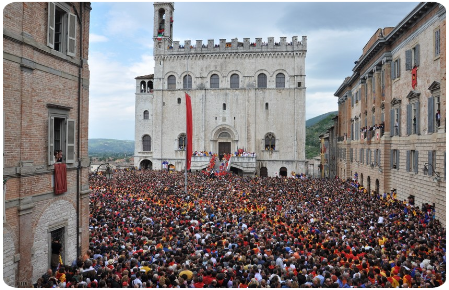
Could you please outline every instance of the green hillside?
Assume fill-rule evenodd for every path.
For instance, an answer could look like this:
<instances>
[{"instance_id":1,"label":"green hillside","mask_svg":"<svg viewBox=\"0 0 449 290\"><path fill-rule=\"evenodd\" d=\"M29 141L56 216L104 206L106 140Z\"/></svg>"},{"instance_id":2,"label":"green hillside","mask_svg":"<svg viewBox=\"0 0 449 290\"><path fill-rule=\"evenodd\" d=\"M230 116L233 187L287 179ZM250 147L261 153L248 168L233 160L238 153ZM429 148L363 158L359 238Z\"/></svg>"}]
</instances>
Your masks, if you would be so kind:
<instances>
[{"instance_id":1,"label":"green hillside","mask_svg":"<svg viewBox=\"0 0 449 290\"><path fill-rule=\"evenodd\" d=\"M105 154L109 156L113 156L117 154L122 155L132 156L134 153L134 141L126 140L104 139L88 139L88 148L89 156L101 156Z\"/></svg>"},{"instance_id":2,"label":"green hillside","mask_svg":"<svg viewBox=\"0 0 449 290\"><path fill-rule=\"evenodd\" d=\"M306 128L307 128L319 122L324 119L329 115L334 115L334 116L338 114L338 111L333 111L335 112L329 112L315 117L308 120L306 120Z\"/></svg>"},{"instance_id":3,"label":"green hillside","mask_svg":"<svg viewBox=\"0 0 449 290\"><path fill-rule=\"evenodd\" d=\"M324 133L326 133L327 129L334 124L333 118L339 113L337 112L331 112L314 118L306 121L306 147L305 151L306 155L306 159L310 159L319 155L320 151L320 143L319 136ZM321 116L325 117L320 119L312 125L308 126L307 127L307 123L311 120L321 117Z\"/></svg>"}]
</instances>

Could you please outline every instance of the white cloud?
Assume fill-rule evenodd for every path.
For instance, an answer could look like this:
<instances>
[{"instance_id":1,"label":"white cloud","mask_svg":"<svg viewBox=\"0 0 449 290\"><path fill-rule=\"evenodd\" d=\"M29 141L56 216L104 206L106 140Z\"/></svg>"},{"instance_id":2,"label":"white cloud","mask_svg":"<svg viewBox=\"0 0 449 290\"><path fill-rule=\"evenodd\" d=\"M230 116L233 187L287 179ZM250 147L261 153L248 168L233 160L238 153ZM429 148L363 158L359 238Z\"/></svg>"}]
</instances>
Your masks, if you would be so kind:
<instances>
[{"instance_id":1,"label":"white cloud","mask_svg":"<svg viewBox=\"0 0 449 290\"><path fill-rule=\"evenodd\" d=\"M317 92L312 94L307 93L306 100L306 120L327 113L327 112L338 111L337 97L335 97L333 92Z\"/></svg>"},{"instance_id":2,"label":"white cloud","mask_svg":"<svg viewBox=\"0 0 449 290\"><path fill-rule=\"evenodd\" d=\"M91 43L102 42L106 42L110 40L106 37L106 36L94 34L95 33L90 33L89 36L89 42Z\"/></svg>"}]
</instances>

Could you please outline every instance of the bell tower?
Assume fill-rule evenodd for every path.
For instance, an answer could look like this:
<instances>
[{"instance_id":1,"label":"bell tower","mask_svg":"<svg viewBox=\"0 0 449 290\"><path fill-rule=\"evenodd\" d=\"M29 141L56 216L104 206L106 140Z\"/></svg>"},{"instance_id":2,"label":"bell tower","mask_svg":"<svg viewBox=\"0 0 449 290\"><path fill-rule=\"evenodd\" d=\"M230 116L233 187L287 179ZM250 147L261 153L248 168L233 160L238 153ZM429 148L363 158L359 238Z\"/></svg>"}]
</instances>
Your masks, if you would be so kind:
<instances>
[{"instance_id":1,"label":"bell tower","mask_svg":"<svg viewBox=\"0 0 449 290\"><path fill-rule=\"evenodd\" d=\"M154 27L153 31L154 51L154 55L162 53L168 46L172 45L173 37L173 22L174 6L174 2L156 2L153 4L154 8Z\"/></svg>"}]
</instances>

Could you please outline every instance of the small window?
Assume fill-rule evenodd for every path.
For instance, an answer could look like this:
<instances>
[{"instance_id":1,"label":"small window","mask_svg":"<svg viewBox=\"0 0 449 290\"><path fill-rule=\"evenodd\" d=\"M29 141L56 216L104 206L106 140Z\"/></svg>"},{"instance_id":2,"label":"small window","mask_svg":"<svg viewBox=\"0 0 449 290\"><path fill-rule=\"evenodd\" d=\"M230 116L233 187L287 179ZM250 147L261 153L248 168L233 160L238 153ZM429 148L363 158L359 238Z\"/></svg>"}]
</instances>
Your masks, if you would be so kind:
<instances>
[{"instance_id":1,"label":"small window","mask_svg":"<svg viewBox=\"0 0 449 290\"><path fill-rule=\"evenodd\" d=\"M145 119L149 119L149 111L147 110L145 110L143 114L143 118Z\"/></svg>"},{"instance_id":2,"label":"small window","mask_svg":"<svg viewBox=\"0 0 449 290\"><path fill-rule=\"evenodd\" d=\"M226 103L223 103L223 110L226 110Z\"/></svg>"},{"instance_id":3,"label":"small window","mask_svg":"<svg viewBox=\"0 0 449 290\"><path fill-rule=\"evenodd\" d=\"M59 52L66 54L70 56L75 56L76 50L76 36L77 18L75 14L70 13L64 9L53 2L48 2L48 10L47 45L51 48Z\"/></svg>"},{"instance_id":4,"label":"small window","mask_svg":"<svg viewBox=\"0 0 449 290\"><path fill-rule=\"evenodd\" d=\"M219 76L217 74L213 74L210 78L210 88L219 88Z\"/></svg>"},{"instance_id":5,"label":"small window","mask_svg":"<svg viewBox=\"0 0 449 290\"><path fill-rule=\"evenodd\" d=\"M142 139L143 149L143 151L151 151L151 137L148 135L144 135Z\"/></svg>"},{"instance_id":6,"label":"small window","mask_svg":"<svg viewBox=\"0 0 449 290\"><path fill-rule=\"evenodd\" d=\"M275 150L276 146L276 142L275 135L272 133L267 133L265 136L265 150Z\"/></svg>"},{"instance_id":7,"label":"small window","mask_svg":"<svg viewBox=\"0 0 449 290\"><path fill-rule=\"evenodd\" d=\"M177 98L177 103L180 104L181 104L181 98Z\"/></svg>"},{"instance_id":8,"label":"small window","mask_svg":"<svg viewBox=\"0 0 449 290\"><path fill-rule=\"evenodd\" d=\"M178 140L178 150L186 150L186 134L183 133L179 135Z\"/></svg>"},{"instance_id":9,"label":"small window","mask_svg":"<svg viewBox=\"0 0 449 290\"><path fill-rule=\"evenodd\" d=\"M176 89L176 77L174 75L170 75L168 78L167 83L167 89Z\"/></svg>"},{"instance_id":10,"label":"small window","mask_svg":"<svg viewBox=\"0 0 449 290\"><path fill-rule=\"evenodd\" d=\"M192 77L190 75L186 75L185 77L184 75L183 82L183 88L186 89L191 89L192 87Z\"/></svg>"},{"instance_id":11,"label":"small window","mask_svg":"<svg viewBox=\"0 0 449 290\"><path fill-rule=\"evenodd\" d=\"M393 80L400 77L400 58L399 58L395 60L394 60L391 66L391 77Z\"/></svg>"},{"instance_id":12,"label":"small window","mask_svg":"<svg viewBox=\"0 0 449 290\"><path fill-rule=\"evenodd\" d=\"M145 93L146 91L146 83L145 81L141 81L140 84L140 91L141 93Z\"/></svg>"},{"instance_id":13,"label":"small window","mask_svg":"<svg viewBox=\"0 0 449 290\"><path fill-rule=\"evenodd\" d=\"M237 74L232 74L230 78L230 88L239 88L239 75Z\"/></svg>"},{"instance_id":14,"label":"small window","mask_svg":"<svg viewBox=\"0 0 449 290\"><path fill-rule=\"evenodd\" d=\"M436 57L440 55L440 29L438 28L434 33L434 48L435 54L434 56Z\"/></svg>"},{"instance_id":15,"label":"small window","mask_svg":"<svg viewBox=\"0 0 449 290\"><path fill-rule=\"evenodd\" d=\"M153 81L148 81L147 92L148 93L152 92L153 90Z\"/></svg>"},{"instance_id":16,"label":"small window","mask_svg":"<svg viewBox=\"0 0 449 290\"><path fill-rule=\"evenodd\" d=\"M57 150L62 150L63 154L63 162L68 163L75 163L75 120L68 119L68 111L64 113L62 112L63 110L54 109L50 109L49 115L48 148L48 164L51 165L55 163L55 156L54 152Z\"/></svg>"},{"instance_id":17,"label":"small window","mask_svg":"<svg viewBox=\"0 0 449 290\"><path fill-rule=\"evenodd\" d=\"M276 88L285 88L285 75L282 73L278 73L276 76Z\"/></svg>"},{"instance_id":18,"label":"small window","mask_svg":"<svg viewBox=\"0 0 449 290\"><path fill-rule=\"evenodd\" d=\"M265 109L268 110L269 106L269 104L267 103L265 103Z\"/></svg>"},{"instance_id":19,"label":"small window","mask_svg":"<svg viewBox=\"0 0 449 290\"><path fill-rule=\"evenodd\" d=\"M298 82L297 85L297 87L301 87L302 83L300 82Z\"/></svg>"},{"instance_id":20,"label":"small window","mask_svg":"<svg viewBox=\"0 0 449 290\"><path fill-rule=\"evenodd\" d=\"M267 88L267 78L266 74L262 73L258 75L257 87L260 88Z\"/></svg>"}]
</instances>

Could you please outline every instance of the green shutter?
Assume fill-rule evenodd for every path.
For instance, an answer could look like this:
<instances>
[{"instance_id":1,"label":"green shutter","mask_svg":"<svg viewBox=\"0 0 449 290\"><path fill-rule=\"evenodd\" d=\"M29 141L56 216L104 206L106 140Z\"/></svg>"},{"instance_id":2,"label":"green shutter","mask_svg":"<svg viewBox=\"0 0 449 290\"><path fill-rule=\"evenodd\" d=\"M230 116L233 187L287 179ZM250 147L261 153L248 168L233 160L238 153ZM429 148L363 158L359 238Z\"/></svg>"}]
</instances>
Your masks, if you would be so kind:
<instances>
[{"instance_id":1,"label":"green shutter","mask_svg":"<svg viewBox=\"0 0 449 290\"><path fill-rule=\"evenodd\" d=\"M415 62L414 63L415 66L419 66L420 64L420 46L421 45L417 44L414 49L414 58Z\"/></svg>"}]
</instances>

